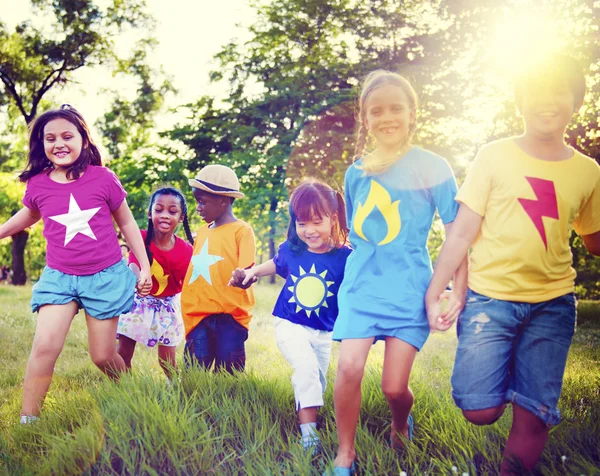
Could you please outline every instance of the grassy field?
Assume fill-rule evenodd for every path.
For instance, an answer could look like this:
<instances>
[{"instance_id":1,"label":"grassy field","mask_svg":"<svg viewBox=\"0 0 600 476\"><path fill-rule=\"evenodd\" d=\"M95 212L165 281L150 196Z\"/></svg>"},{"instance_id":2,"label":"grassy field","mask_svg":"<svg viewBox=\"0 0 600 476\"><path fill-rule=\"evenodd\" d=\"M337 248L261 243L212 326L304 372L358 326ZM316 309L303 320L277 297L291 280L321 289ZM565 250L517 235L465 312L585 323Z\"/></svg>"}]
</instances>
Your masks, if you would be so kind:
<instances>
[{"instance_id":1,"label":"grassy field","mask_svg":"<svg viewBox=\"0 0 600 476\"><path fill-rule=\"evenodd\" d=\"M324 451L313 459L300 449L288 365L276 347L270 311L280 288L267 285L257 286L257 306L247 345L248 365L246 374L234 377L197 371L184 373L182 382L169 387L156 361L156 352L139 349L134 359L134 374L125 376L119 384L108 382L92 364L87 353L87 335L83 316L78 314L56 366L55 375L39 424L24 426L17 424L20 409L22 381L35 327L35 316L28 311L30 288L0 287L0 474L170 474L200 474L299 475L320 474L333 459L336 443L331 384L319 421ZM363 403L357 437L357 474L398 475L402 470L409 474L496 474L511 419L509 411L493 426L482 428L467 424L451 400L449 381L456 342L454 330L432 336L417 359L410 384L415 394L415 436L413 444L402 455L385 446L390 414L380 388L383 347L378 343L371 352L363 385ZM600 307L592 302L580 305L581 321L569 359L561 403L563 422L552 430L539 470L541 474L600 475ZM334 381L338 349L336 344L328 379Z\"/></svg>"}]
</instances>

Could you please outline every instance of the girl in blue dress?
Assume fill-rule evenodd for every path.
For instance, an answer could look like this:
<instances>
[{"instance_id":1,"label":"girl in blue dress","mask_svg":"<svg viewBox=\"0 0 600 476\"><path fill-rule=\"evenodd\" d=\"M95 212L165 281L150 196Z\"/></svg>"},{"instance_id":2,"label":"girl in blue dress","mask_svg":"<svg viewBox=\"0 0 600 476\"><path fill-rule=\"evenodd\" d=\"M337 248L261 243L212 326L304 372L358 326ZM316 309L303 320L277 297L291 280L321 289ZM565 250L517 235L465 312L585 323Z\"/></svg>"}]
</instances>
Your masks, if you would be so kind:
<instances>
[{"instance_id":1,"label":"girl in blue dress","mask_svg":"<svg viewBox=\"0 0 600 476\"><path fill-rule=\"evenodd\" d=\"M408 383L416 353L421 349L431 331L447 329L462 307L466 286L466 263L460 268L455 280L456 293L444 293L439 300L447 299L446 320L428 322L423 300L432 274L431 262L426 245L435 211L439 213L447 232L459 208L454 199L457 187L451 168L443 158L429 151L410 144L415 127L417 100L415 91L403 77L395 73L379 70L369 74L364 83L360 98L360 121L355 160L345 174L345 199L350 231L349 238L354 251L348 258L343 281L338 294L339 315L334 327L333 338L341 343L334 397L339 446L335 462L334 474L344 475L353 473L355 454L354 441L361 401L361 383L368 354L372 344L380 339L385 341L382 387L392 414L390 444L394 447L404 447L402 436L411 440L413 422L410 414L414 399ZM366 153L368 142L374 146Z\"/></svg>"}]
</instances>

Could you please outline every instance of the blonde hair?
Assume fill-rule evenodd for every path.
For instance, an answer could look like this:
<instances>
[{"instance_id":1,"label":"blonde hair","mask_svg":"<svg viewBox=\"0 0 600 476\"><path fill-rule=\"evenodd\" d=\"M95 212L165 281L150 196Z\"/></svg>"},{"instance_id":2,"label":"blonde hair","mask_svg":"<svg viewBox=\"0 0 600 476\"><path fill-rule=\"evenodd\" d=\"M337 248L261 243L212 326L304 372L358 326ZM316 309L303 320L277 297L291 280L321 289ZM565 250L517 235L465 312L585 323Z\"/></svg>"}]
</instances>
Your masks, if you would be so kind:
<instances>
[{"instance_id":1,"label":"blonde hair","mask_svg":"<svg viewBox=\"0 0 600 476\"><path fill-rule=\"evenodd\" d=\"M375 70L368 74L364 79L359 100L359 126L355 148L355 155L353 161L358 160L363 154L367 147L368 139L368 131L365 126L366 112L365 105L370 95L375 89L384 85L389 84L400 87L407 96L411 110L415 113L418 105L418 101L416 93L409 81L399 74L385 70ZM397 161L397 157L383 160L379 157L370 155L363 158L362 166L358 167L367 174L378 174L388 169L391 165ZM415 122L413 121L409 126L406 142L403 145L410 143L415 131Z\"/></svg>"}]
</instances>

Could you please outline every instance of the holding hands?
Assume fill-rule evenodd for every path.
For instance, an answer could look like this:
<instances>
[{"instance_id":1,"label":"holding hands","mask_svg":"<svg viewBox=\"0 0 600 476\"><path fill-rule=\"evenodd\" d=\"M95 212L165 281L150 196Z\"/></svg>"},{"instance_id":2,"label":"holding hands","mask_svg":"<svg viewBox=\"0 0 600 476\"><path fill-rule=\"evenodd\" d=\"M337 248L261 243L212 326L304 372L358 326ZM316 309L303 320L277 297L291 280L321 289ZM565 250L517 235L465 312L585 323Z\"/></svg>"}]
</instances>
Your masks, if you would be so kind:
<instances>
[{"instance_id":1,"label":"holding hands","mask_svg":"<svg viewBox=\"0 0 600 476\"><path fill-rule=\"evenodd\" d=\"M255 268L246 269L238 268L232 272L232 276L227 286L231 286L238 287L244 289L248 288L259 279L255 274Z\"/></svg>"},{"instance_id":2,"label":"holding hands","mask_svg":"<svg viewBox=\"0 0 600 476\"><path fill-rule=\"evenodd\" d=\"M136 291L141 297L145 297L150 293L152 286L152 279L150 271L141 270L139 275L138 280L136 287Z\"/></svg>"},{"instance_id":3,"label":"holding hands","mask_svg":"<svg viewBox=\"0 0 600 476\"><path fill-rule=\"evenodd\" d=\"M431 333L438 331L445 331L449 329L457 318L465 305L466 292L444 290L437 298L432 299L426 296L425 305L426 305L427 315ZM446 303L444 307L444 300Z\"/></svg>"}]
</instances>

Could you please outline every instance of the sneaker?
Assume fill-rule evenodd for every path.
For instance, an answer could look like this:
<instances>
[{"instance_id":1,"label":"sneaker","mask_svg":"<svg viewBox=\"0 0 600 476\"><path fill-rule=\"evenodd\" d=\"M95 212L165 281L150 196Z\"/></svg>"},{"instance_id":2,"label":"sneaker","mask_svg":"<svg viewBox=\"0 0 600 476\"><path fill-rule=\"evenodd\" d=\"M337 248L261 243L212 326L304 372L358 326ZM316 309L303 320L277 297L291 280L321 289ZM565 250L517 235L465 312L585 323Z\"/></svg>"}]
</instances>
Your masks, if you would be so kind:
<instances>
[{"instance_id":1,"label":"sneaker","mask_svg":"<svg viewBox=\"0 0 600 476\"><path fill-rule=\"evenodd\" d=\"M320 439L316 436L312 435L312 436L308 435L308 436L301 437L300 442L306 452L311 452L312 456L316 456L320 452L321 448L321 444Z\"/></svg>"},{"instance_id":2,"label":"sneaker","mask_svg":"<svg viewBox=\"0 0 600 476\"><path fill-rule=\"evenodd\" d=\"M37 416L22 414L20 416L20 424L31 424L37 422L35 421L39 421L39 417Z\"/></svg>"}]
</instances>

